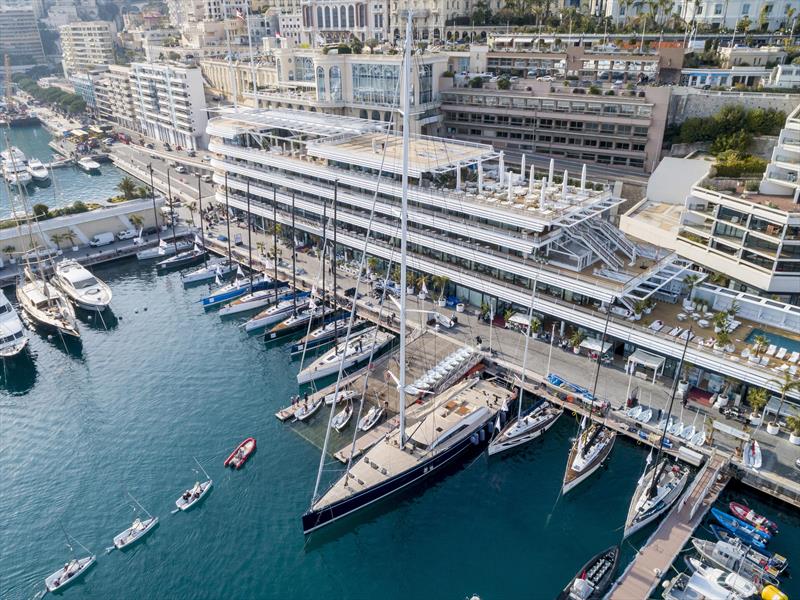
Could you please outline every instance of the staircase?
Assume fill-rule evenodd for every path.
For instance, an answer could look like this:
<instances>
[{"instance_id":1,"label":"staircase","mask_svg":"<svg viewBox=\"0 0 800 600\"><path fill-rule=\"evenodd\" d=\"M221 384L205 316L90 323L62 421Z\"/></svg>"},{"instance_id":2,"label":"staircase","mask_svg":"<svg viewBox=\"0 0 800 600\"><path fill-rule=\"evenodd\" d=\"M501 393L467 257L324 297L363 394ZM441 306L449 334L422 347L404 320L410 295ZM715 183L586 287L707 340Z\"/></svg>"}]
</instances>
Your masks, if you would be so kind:
<instances>
[{"instance_id":1,"label":"staircase","mask_svg":"<svg viewBox=\"0 0 800 600\"><path fill-rule=\"evenodd\" d=\"M610 249L606 247L604 239L603 241L594 230L584 224L579 224L570 229L577 239L581 241L604 261L611 269L618 270L622 268L625 264Z\"/></svg>"},{"instance_id":2,"label":"staircase","mask_svg":"<svg viewBox=\"0 0 800 600\"><path fill-rule=\"evenodd\" d=\"M607 221L600 219L595 219L589 222L589 225L610 241L623 253L631 260L635 260L635 257L640 254L636 245L627 238L622 232Z\"/></svg>"}]
</instances>

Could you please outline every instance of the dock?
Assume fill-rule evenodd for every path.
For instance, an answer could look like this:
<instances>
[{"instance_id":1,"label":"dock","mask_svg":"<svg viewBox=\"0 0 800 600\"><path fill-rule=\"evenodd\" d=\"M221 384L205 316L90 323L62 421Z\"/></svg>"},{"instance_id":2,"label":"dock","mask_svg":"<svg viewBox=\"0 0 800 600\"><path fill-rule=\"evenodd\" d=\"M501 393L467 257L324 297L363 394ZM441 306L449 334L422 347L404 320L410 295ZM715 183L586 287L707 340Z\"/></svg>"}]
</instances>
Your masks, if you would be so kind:
<instances>
[{"instance_id":1,"label":"dock","mask_svg":"<svg viewBox=\"0 0 800 600\"><path fill-rule=\"evenodd\" d=\"M711 506L719 496L730 478L726 471L729 461L720 454L713 453L685 493L661 522L659 526L616 582L606 598L608 600L629 600L633 598L649 598L670 567L681 550L689 541L695 530Z\"/></svg>"}]
</instances>

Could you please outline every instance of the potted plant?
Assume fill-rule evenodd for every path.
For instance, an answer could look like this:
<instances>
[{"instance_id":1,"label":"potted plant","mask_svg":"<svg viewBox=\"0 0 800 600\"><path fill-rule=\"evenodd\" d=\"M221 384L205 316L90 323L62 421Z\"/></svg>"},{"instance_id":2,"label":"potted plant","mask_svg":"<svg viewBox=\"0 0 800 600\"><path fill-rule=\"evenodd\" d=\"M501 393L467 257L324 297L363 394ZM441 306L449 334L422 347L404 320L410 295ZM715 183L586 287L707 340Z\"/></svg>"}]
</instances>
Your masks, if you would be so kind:
<instances>
[{"instance_id":1,"label":"potted plant","mask_svg":"<svg viewBox=\"0 0 800 600\"><path fill-rule=\"evenodd\" d=\"M714 435L714 420L711 416L706 416L704 420L705 441L706 445L713 445Z\"/></svg>"},{"instance_id":2,"label":"potted plant","mask_svg":"<svg viewBox=\"0 0 800 600\"><path fill-rule=\"evenodd\" d=\"M531 336L535 339L539 338L538 337L539 330L541 326L541 321L537 317L533 317L530 322L530 330Z\"/></svg>"},{"instance_id":3,"label":"potted plant","mask_svg":"<svg viewBox=\"0 0 800 600\"><path fill-rule=\"evenodd\" d=\"M800 445L800 415L793 415L786 418L787 427L789 428L789 442L795 445Z\"/></svg>"},{"instance_id":4,"label":"potted plant","mask_svg":"<svg viewBox=\"0 0 800 600\"><path fill-rule=\"evenodd\" d=\"M644 313L648 315L651 314L652 311L656 304L652 297L648 297L644 302L645 302Z\"/></svg>"},{"instance_id":5,"label":"potted plant","mask_svg":"<svg viewBox=\"0 0 800 600\"><path fill-rule=\"evenodd\" d=\"M751 408L750 419L751 424L755 426L759 426L763 420L763 416L762 412L768 401L768 395L767 390L760 388L749 388L747 399Z\"/></svg>"},{"instance_id":6,"label":"potted plant","mask_svg":"<svg viewBox=\"0 0 800 600\"><path fill-rule=\"evenodd\" d=\"M446 299L444 295L446 287L449 282L449 278L445 276L438 276L434 278L434 285L436 292L438 296L437 303L439 307L446 307Z\"/></svg>"},{"instance_id":7,"label":"potted plant","mask_svg":"<svg viewBox=\"0 0 800 600\"><path fill-rule=\"evenodd\" d=\"M3 252L9 256L9 262L10 264L14 264L16 263L16 259L13 255L13 254L16 250L15 246L11 245L8 245L3 248Z\"/></svg>"},{"instance_id":8,"label":"potted plant","mask_svg":"<svg viewBox=\"0 0 800 600\"><path fill-rule=\"evenodd\" d=\"M484 301L480 306L479 319L482 321L488 321L490 315L491 309L490 305Z\"/></svg>"},{"instance_id":9,"label":"potted plant","mask_svg":"<svg viewBox=\"0 0 800 600\"><path fill-rule=\"evenodd\" d=\"M717 409L721 409L728 405L730 401L730 389L732 386L732 381L726 377L723 386L722 391L718 394L717 399L714 405Z\"/></svg>"},{"instance_id":10,"label":"potted plant","mask_svg":"<svg viewBox=\"0 0 800 600\"><path fill-rule=\"evenodd\" d=\"M725 329L719 331L714 345L714 349L724 352L730 343L731 341L731 336Z\"/></svg>"},{"instance_id":11,"label":"potted plant","mask_svg":"<svg viewBox=\"0 0 800 600\"><path fill-rule=\"evenodd\" d=\"M714 325L714 329L715 333L719 333L727 329L728 323L728 316L727 312L719 312L714 315L712 320Z\"/></svg>"},{"instance_id":12,"label":"potted plant","mask_svg":"<svg viewBox=\"0 0 800 600\"><path fill-rule=\"evenodd\" d=\"M637 321L641 319L643 313L647 307L646 301L642 300L637 300L634 304L633 308L634 312L634 317Z\"/></svg>"},{"instance_id":13,"label":"potted plant","mask_svg":"<svg viewBox=\"0 0 800 600\"><path fill-rule=\"evenodd\" d=\"M681 397L685 397L689 390L690 384L688 379L688 375L693 365L687 362L684 362L681 373L681 377L678 383L677 390L677 394Z\"/></svg>"},{"instance_id":14,"label":"potted plant","mask_svg":"<svg viewBox=\"0 0 800 600\"><path fill-rule=\"evenodd\" d=\"M773 435L777 435L780 431L779 421L781 412L784 406L786 394L790 391L800 389L800 379L793 377L789 372L783 372L783 380L771 380L769 383L776 385L781 395L781 398L778 410L776 411L774 419L767 423L767 432Z\"/></svg>"},{"instance_id":15,"label":"potted plant","mask_svg":"<svg viewBox=\"0 0 800 600\"><path fill-rule=\"evenodd\" d=\"M577 330L572 333L569 339L570 345L572 346L574 354L580 354L580 345L586 338L585 334Z\"/></svg>"},{"instance_id":16,"label":"potted plant","mask_svg":"<svg viewBox=\"0 0 800 600\"><path fill-rule=\"evenodd\" d=\"M420 274L418 278L417 283L419 287L418 298L421 300L425 300L427 293L427 284L428 276L424 275L425 274Z\"/></svg>"},{"instance_id":17,"label":"potted plant","mask_svg":"<svg viewBox=\"0 0 800 600\"><path fill-rule=\"evenodd\" d=\"M417 280L416 276L411 272L407 272L406 277L406 295L414 295L416 290L415 287Z\"/></svg>"},{"instance_id":18,"label":"potted plant","mask_svg":"<svg viewBox=\"0 0 800 600\"><path fill-rule=\"evenodd\" d=\"M379 259L373 256L368 258L367 263L368 270L370 274L374 274L377 270L379 263Z\"/></svg>"}]
</instances>

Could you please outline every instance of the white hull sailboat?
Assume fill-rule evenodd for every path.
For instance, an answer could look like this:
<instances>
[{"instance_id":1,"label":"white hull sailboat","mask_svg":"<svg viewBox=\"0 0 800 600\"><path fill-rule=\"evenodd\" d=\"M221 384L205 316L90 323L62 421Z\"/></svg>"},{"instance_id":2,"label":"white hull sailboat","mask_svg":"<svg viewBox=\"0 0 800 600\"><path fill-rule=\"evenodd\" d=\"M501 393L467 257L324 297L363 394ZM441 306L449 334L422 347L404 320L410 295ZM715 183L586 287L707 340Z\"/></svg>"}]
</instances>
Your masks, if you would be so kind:
<instances>
[{"instance_id":1,"label":"white hull sailboat","mask_svg":"<svg viewBox=\"0 0 800 600\"><path fill-rule=\"evenodd\" d=\"M109 306L112 298L112 292L109 286L95 276L74 259L64 259L56 264L55 271L52 282L59 287L76 306L88 311L101 312Z\"/></svg>"},{"instance_id":2,"label":"white hull sailboat","mask_svg":"<svg viewBox=\"0 0 800 600\"><path fill-rule=\"evenodd\" d=\"M562 409L545 401L527 414L509 423L489 445L488 454L493 455L518 446L538 438L551 428L563 414Z\"/></svg>"},{"instance_id":3,"label":"white hull sailboat","mask_svg":"<svg viewBox=\"0 0 800 600\"><path fill-rule=\"evenodd\" d=\"M566 494L588 478L600 468L612 450L616 437L616 433L599 423L593 423L587 427L582 427L569 455L568 464L562 487L562 494Z\"/></svg>"},{"instance_id":4,"label":"white hull sailboat","mask_svg":"<svg viewBox=\"0 0 800 600\"><path fill-rule=\"evenodd\" d=\"M364 432L368 431L378 423L383 415L384 411L382 406L373 405L369 410L358 422L358 430Z\"/></svg>"},{"instance_id":5,"label":"white hull sailboat","mask_svg":"<svg viewBox=\"0 0 800 600\"><path fill-rule=\"evenodd\" d=\"M333 419L331 424L337 432L342 432L348 424L353 414L353 404L349 401L343 410L336 414Z\"/></svg>"},{"instance_id":6,"label":"white hull sailboat","mask_svg":"<svg viewBox=\"0 0 800 600\"><path fill-rule=\"evenodd\" d=\"M17 285L16 292L18 301L25 314L34 325L70 338L80 338L77 321L73 307L64 295L53 285L33 275L26 268L24 279Z\"/></svg>"},{"instance_id":7,"label":"white hull sailboat","mask_svg":"<svg viewBox=\"0 0 800 600\"><path fill-rule=\"evenodd\" d=\"M282 301L275 305L263 311L246 322L244 328L248 333L256 331L270 326L276 324L290 316L296 308L302 309L302 306L298 306L292 299Z\"/></svg>"},{"instance_id":8,"label":"white hull sailboat","mask_svg":"<svg viewBox=\"0 0 800 600\"><path fill-rule=\"evenodd\" d=\"M192 241L185 240L181 240L176 243L168 243L162 238L160 245L153 248L149 248L136 253L137 259L142 261L146 260L159 259L167 257L182 252L190 251L194 245Z\"/></svg>"},{"instance_id":9,"label":"white hull sailboat","mask_svg":"<svg viewBox=\"0 0 800 600\"><path fill-rule=\"evenodd\" d=\"M70 560L65 566L52 574L45 579L45 584L48 591L52 593L63 589L80 579L96 561L96 556L92 555L83 558Z\"/></svg>"},{"instance_id":10,"label":"white hull sailboat","mask_svg":"<svg viewBox=\"0 0 800 600\"><path fill-rule=\"evenodd\" d=\"M120 550L130 546L140 540L152 530L158 523L158 517L151 517L143 520L139 519L135 519L130 527L124 530L113 538L114 547Z\"/></svg>"},{"instance_id":11,"label":"white hull sailboat","mask_svg":"<svg viewBox=\"0 0 800 600\"><path fill-rule=\"evenodd\" d=\"M638 484L631 501L626 521L623 537L629 537L658 518L671 508L680 496L685 488L689 478L689 471L688 467L673 462L671 458L665 457L644 473Z\"/></svg>"},{"instance_id":12,"label":"white hull sailboat","mask_svg":"<svg viewBox=\"0 0 800 600\"><path fill-rule=\"evenodd\" d=\"M297 375L297 382L301 384L310 382L339 372L341 363L341 368L345 370L365 360L385 347L394 338L391 334L377 328L373 327L347 341L340 343L313 362Z\"/></svg>"},{"instance_id":13,"label":"white hull sailboat","mask_svg":"<svg viewBox=\"0 0 800 600\"><path fill-rule=\"evenodd\" d=\"M232 263L217 259L212 259L205 265L187 273L181 275L181 279L184 286L213 281L218 277L223 279L235 273L237 269L236 265Z\"/></svg>"},{"instance_id":14,"label":"white hull sailboat","mask_svg":"<svg viewBox=\"0 0 800 600\"><path fill-rule=\"evenodd\" d=\"M268 307L283 299L287 296L286 292L273 289L260 290L246 294L219 309L219 314L221 317L228 316L234 316Z\"/></svg>"}]
</instances>

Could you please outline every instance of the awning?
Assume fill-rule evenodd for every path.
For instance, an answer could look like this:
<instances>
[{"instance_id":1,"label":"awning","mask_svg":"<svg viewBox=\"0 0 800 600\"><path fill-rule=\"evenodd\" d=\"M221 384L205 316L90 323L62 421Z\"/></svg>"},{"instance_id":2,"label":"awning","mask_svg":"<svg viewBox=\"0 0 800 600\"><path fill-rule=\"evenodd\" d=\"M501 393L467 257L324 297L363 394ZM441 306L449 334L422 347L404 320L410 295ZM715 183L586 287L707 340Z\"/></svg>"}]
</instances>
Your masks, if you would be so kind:
<instances>
[{"instance_id":1,"label":"awning","mask_svg":"<svg viewBox=\"0 0 800 600\"><path fill-rule=\"evenodd\" d=\"M629 363L636 363L655 370L659 370L664 365L666 358L652 354L641 349L637 349L634 353L630 355L627 359Z\"/></svg>"},{"instance_id":2,"label":"awning","mask_svg":"<svg viewBox=\"0 0 800 600\"><path fill-rule=\"evenodd\" d=\"M71 131L71 134L77 137L83 137L88 136L88 134L85 130L79 129L75 129Z\"/></svg>"},{"instance_id":3,"label":"awning","mask_svg":"<svg viewBox=\"0 0 800 600\"><path fill-rule=\"evenodd\" d=\"M496 43L508 43L512 42L513 38L511 37L494 37L492 41Z\"/></svg>"},{"instance_id":4,"label":"awning","mask_svg":"<svg viewBox=\"0 0 800 600\"><path fill-rule=\"evenodd\" d=\"M601 344L600 340L593 338L587 338L581 342L580 347L584 348L590 351L596 352L600 352L603 354L607 353L611 348L612 344L608 342L604 342L602 352L601 351Z\"/></svg>"}]
</instances>

